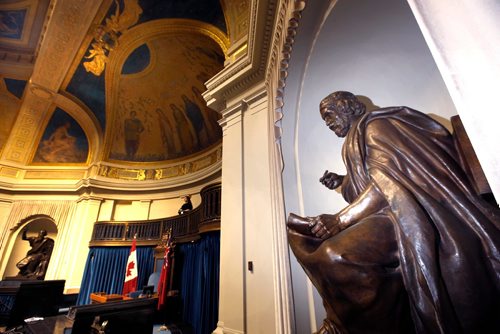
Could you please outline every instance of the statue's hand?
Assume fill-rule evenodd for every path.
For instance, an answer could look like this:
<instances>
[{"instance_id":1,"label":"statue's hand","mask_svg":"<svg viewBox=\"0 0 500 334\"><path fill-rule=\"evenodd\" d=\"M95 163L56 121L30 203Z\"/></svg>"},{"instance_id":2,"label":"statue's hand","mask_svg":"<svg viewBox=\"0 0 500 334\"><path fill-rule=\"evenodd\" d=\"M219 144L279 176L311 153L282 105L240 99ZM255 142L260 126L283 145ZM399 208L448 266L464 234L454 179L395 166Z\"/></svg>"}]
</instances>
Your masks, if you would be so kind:
<instances>
[{"instance_id":1,"label":"statue's hand","mask_svg":"<svg viewBox=\"0 0 500 334\"><path fill-rule=\"evenodd\" d=\"M344 177L345 176L336 174L337 173L329 172L327 169L319 181L328 188L332 190L340 186L342 183Z\"/></svg>"},{"instance_id":2,"label":"statue's hand","mask_svg":"<svg viewBox=\"0 0 500 334\"><path fill-rule=\"evenodd\" d=\"M311 231L315 236L324 240L337 234L343 229L340 222L339 218L337 214L333 215L327 214L322 214L315 217L311 217Z\"/></svg>"},{"instance_id":3,"label":"statue's hand","mask_svg":"<svg viewBox=\"0 0 500 334\"><path fill-rule=\"evenodd\" d=\"M290 213L288 218L287 221L287 227L292 230L300 234L304 235L313 236L311 232L311 222L312 218L308 217L302 217L293 213Z\"/></svg>"}]
</instances>

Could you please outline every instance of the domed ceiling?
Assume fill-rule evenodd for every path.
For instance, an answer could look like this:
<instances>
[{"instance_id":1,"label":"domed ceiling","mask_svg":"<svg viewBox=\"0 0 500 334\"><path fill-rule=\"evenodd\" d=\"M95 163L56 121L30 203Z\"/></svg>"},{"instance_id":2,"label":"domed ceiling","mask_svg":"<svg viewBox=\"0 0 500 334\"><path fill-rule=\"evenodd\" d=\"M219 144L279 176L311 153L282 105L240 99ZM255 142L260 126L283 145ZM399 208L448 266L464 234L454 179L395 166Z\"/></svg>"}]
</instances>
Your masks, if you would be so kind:
<instances>
[{"instance_id":1,"label":"domed ceiling","mask_svg":"<svg viewBox=\"0 0 500 334\"><path fill-rule=\"evenodd\" d=\"M10 160L29 166L32 170L38 166L97 166L97 176L121 179L154 180L181 175L220 161L222 135L217 113L207 107L201 94L205 91L205 82L223 69L229 45L228 31L231 25L223 11L241 14L248 6L246 1L229 4L215 0L104 0L92 16L79 44L55 87L50 86L64 66L67 46L78 38L70 34L71 21L86 13L77 11L78 1L70 0L49 3L49 0L5 0L0 5L0 107L2 111L2 121L0 127L0 149L3 161ZM47 102L46 111L28 127L22 128L27 122L22 112L24 106L29 104L33 94ZM21 133L26 134L24 150L13 152L22 145L12 139ZM58 16L58 9L65 4L66 14ZM61 29L57 40L51 31ZM60 58L60 64L50 62ZM65 24L69 28L64 35Z\"/></svg>"}]
</instances>

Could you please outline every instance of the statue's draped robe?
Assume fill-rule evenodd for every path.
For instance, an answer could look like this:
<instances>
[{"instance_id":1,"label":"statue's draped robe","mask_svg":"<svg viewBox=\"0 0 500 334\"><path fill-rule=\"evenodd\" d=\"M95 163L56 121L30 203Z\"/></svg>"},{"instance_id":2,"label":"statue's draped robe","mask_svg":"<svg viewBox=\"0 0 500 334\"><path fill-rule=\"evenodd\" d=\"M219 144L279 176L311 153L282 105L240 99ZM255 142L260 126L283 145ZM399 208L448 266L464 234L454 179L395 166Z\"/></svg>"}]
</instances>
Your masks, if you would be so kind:
<instances>
[{"instance_id":1,"label":"statue's draped robe","mask_svg":"<svg viewBox=\"0 0 500 334\"><path fill-rule=\"evenodd\" d=\"M32 248L27 252L27 255L16 264L17 268L20 269L18 276L23 276L27 278L38 279L43 279L45 276L48 264L53 250L54 244L54 240L50 238L45 238L41 239L32 237L28 240Z\"/></svg>"},{"instance_id":2,"label":"statue's draped robe","mask_svg":"<svg viewBox=\"0 0 500 334\"><path fill-rule=\"evenodd\" d=\"M392 222L393 232L386 235L392 235L397 246L398 269L407 293L411 315L417 333L474 333L483 332L499 326L500 278L500 237L499 233L500 219L499 211L481 200L473 191L459 163L452 137L444 127L424 114L406 107L391 107L367 113L349 130L343 148L343 157L347 172L342 185L343 196L350 203L360 195L372 183L388 204L388 208L372 216ZM321 269L308 267L312 258L301 261L301 256L314 253L325 261L332 258L330 245L341 243L343 235L353 228L356 224L321 244L311 238L304 237L298 242L297 235L290 231L290 241L292 248L310 276L326 274ZM369 231L360 234L358 242L362 244L374 240ZM328 268L330 278L319 283L335 284L335 268ZM376 288L382 290L384 286L380 284ZM317 286L320 292L326 288ZM324 302L335 304L335 300Z\"/></svg>"}]
</instances>

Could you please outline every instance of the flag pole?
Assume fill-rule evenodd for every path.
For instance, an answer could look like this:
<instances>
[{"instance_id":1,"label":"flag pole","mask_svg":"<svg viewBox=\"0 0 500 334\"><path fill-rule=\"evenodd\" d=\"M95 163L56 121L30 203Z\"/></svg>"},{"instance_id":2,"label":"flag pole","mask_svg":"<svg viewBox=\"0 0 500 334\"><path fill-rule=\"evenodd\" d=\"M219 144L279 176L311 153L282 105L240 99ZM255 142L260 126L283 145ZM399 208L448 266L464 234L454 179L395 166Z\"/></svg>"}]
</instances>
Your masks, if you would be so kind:
<instances>
[{"instance_id":1,"label":"flag pole","mask_svg":"<svg viewBox=\"0 0 500 334\"><path fill-rule=\"evenodd\" d=\"M168 282L171 275L171 266L172 264L169 258L170 256L171 245L172 233L172 228L170 228L165 235L166 242L165 247L164 259L160 276L158 287L158 304L157 309L159 310L164 307L166 300L168 290L169 286Z\"/></svg>"},{"instance_id":2,"label":"flag pole","mask_svg":"<svg viewBox=\"0 0 500 334\"><path fill-rule=\"evenodd\" d=\"M138 266L136 250L136 242L137 232L133 239L125 271L125 276L123 288L122 295L126 295L132 292L137 290L138 274Z\"/></svg>"}]
</instances>

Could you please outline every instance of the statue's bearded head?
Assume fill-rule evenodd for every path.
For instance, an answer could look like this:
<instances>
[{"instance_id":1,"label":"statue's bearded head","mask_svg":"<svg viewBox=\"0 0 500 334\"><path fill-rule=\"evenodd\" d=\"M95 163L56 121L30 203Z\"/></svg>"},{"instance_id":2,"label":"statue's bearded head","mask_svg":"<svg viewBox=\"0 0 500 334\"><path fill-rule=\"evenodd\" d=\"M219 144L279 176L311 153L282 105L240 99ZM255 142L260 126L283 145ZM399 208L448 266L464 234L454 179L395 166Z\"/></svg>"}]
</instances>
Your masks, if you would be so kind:
<instances>
[{"instance_id":1,"label":"statue's bearded head","mask_svg":"<svg viewBox=\"0 0 500 334\"><path fill-rule=\"evenodd\" d=\"M341 91L336 91L338 92L331 93L320 102L320 114L326 125L340 137L345 137L355 119L365 113L366 109L365 105L357 99L355 95L349 92Z\"/></svg>"}]
</instances>

